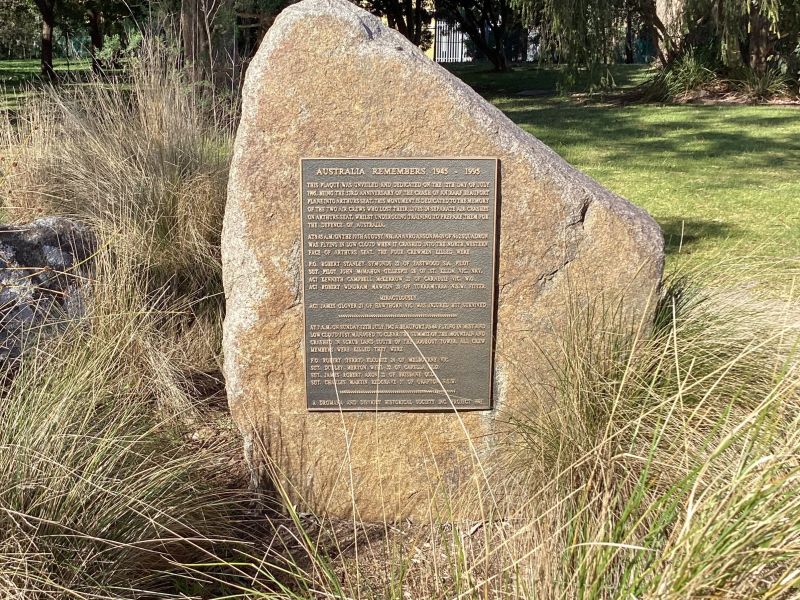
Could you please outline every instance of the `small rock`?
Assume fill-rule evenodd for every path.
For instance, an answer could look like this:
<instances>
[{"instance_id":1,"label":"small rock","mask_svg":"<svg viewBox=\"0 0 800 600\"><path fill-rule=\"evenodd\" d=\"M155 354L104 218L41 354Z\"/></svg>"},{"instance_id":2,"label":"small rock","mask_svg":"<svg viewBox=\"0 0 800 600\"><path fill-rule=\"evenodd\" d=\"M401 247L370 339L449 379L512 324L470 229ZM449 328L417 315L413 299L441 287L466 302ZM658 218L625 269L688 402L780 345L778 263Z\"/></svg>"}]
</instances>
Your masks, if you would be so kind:
<instances>
[{"instance_id":1,"label":"small rock","mask_svg":"<svg viewBox=\"0 0 800 600\"><path fill-rule=\"evenodd\" d=\"M84 314L84 304L81 293L82 283L91 271L93 254L96 246L95 235L83 224L62 217L45 217L24 225L0 225L0 362L18 357L31 336L37 337L41 330Z\"/></svg>"}]
</instances>

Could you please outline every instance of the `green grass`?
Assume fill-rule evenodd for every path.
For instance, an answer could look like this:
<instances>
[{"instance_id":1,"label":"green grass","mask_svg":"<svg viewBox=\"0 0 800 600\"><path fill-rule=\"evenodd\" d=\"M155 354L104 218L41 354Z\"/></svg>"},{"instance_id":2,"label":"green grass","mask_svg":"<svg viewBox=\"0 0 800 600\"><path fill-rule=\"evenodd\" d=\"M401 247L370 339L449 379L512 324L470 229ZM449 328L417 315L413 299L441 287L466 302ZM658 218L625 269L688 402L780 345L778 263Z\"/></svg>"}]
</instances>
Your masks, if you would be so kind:
<instances>
[{"instance_id":1,"label":"green grass","mask_svg":"<svg viewBox=\"0 0 800 600\"><path fill-rule=\"evenodd\" d=\"M520 92L535 91L555 93L563 87L572 87L578 90L587 89L591 77L586 71L578 72L573 86L567 86L568 74L564 69L549 67L542 67L532 64L516 65L513 71L499 73L492 70L485 63L445 64L444 65L482 94L492 96L513 95ZM596 81L600 77L609 77L617 87L622 89L634 86L645 82L652 72L646 65L621 65L617 64L599 67L593 76Z\"/></svg>"},{"instance_id":2,"label":"green grass","mask_svg":"<svg viewBox=\"0 0 800 600\"><path fill-rule=\"evenodd\" d=\"M515 123L550 146L567 161L652 214L664 230L671 266L716 260L721 256L764 256L772 258L798 258L800 252L800 107L729 105L671 105L610 103L556 95L558 72L530 67L499 75L471 65L452 70L508 115ZM612 74L621 88L641 82L648 73L643 66L616 66ZM516 95L523 90L552 90L549 96L524 97Z\"/></svg>"},{"instance_id":3,"label":"green grass","mask_svg":"<svg viewBox=\"0 0 800 600\"><path fill-rule=\"evenodd\" d=\"M0 60L0 111L18 108L31 89L41 84L40 69L40 61L36 59ZM78 60L54 59L54 69L59 76L79 76L87 74L91 63L87 60Z\"/></svg>"}]
</instances>

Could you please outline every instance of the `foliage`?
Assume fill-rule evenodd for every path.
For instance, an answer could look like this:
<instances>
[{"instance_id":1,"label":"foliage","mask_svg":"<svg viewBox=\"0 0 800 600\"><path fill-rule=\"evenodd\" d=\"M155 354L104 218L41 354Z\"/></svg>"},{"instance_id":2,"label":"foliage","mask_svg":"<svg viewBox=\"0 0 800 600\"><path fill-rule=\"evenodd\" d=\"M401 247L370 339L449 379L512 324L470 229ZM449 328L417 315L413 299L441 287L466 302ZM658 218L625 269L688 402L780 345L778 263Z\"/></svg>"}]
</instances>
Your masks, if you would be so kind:
<instances>
[{"instance_id":1,"label":"foliage","mask_svg":"<svg viewBox=\"0 0 800 600\"><path fill-rule=\"evenodd\" d=\"M735 72L733 81L734 85L746 94L750 98L754 100L763 100L771 98L784 96L790 93L791 87L791 81L789 77L776 68L768 68L763 73L759 73L751 69L742 69L738 71L739 75L738 79Z\"/></svg>"},{"instance_id":2,"label":"foliage","mask_svg":"<svg viewBox=\"0 0 800 600\"><path fill-rule=\"evenodd\" d=\"M782 526L781 516L770 514L770 504L782 505L796 485L793 476L800 464L790 459L797 437L774 433L774 418L785 418L783 428L798 420L798 372L793 356L800 328L794 312L780 316L785 307L781 302L769 306L734 292L713 293L696 288L680 277L667 289L656 314L656 328L646 340L637 340L632 348L609 332L608 337L587 344L588 323L574 322L573 337L567 337L562 355L565 365L556 409L520 422L529 447L520 457L521 466L534 455L543 469L538 476L530 475L532 489L541 489L541 480L558 488L557 498L563 498L565 526L564 582L595 597L658 597L684 593L683 585L699 594L708 589L725 590L724 596L757 596L759 587L747 569L777 570L782 575L764 577L763 588L792 586L781 578L797 566L800 554L785 555L786 562L755 558L772 542L750 531L750 527L773 531L776 539L799 536L800 530ZM754 563L725 572L728 549L717 548L700 557L683 545L704 546L703 537L695 533L711 527L729 531L726 543L739 545L748 556L752 545ZM772 473L750 479L749 468L766 456ZM740 498L750 494L755 511L741 522ZM784 506L797 516L800 504L790 500ZM787 476L774 479L776 489L767 483L780 470ZM754 485L736 495L730 492L742 486ZM697 501L704 509L690 509Z\"/></svg>"},{"instance_id":3,"label":"foliage","mask_svg":"<svg viewBox=\"0 0 800 600\"><path fill-rule=\"evenodd\" d=\"M414 44L424 49L429 48L434 40L430 25L434 16L430 0L358 0L357 4L375 15L386 18L389 26L397 30Z\"/></svg>"},{"instance_id":4,"label":"foliage","mask_svg":"<svg viewBox=\"0 0 800 600\"><path fill-rule=\"evenodd\" d=\"M188 571L179 564L206 560L224 540L232 540L238 497L225 491L226 481L213 466L214 452L191 443L183 420L193 408L180 374L180 346L169 338L178 325L172 316L184 314L188 307L175 304L155 311L138 274L149 259L135 248L117 249L113 255L103 249L95 258L97 265L88 315L71 323L63 334L27 351L13 373L3 373L7 382L0 393L0 595L5 598L131 598L169 592ZM164 401L179 411L174 418L156 408Z\"/></svg>"},{"instance_id":5,"label":"foliage","mask_svg":"<svg viewBox=\"0 0 800 600\"><path fill-rule=\"evenodd\" d=\"M229 53L234 54L234 49L239 48L238 53L246 57L250 57L254 54L258 44L281 11L297 0L235 0L233 5L234 13L234 21L231 38L233 43Z\"/></svg>"},{"instance_id":6,"label":"foliage","mask_svg":"<svg viewBox=\"0 0 800 600\"><path fill-rule=\"evenodd\" d=\"M542 57L567 66L574 70L580 68L602 73L598 66L624 60L629 63L639 60L649 60L653 55L662 56L658 40L663 40L665 28L658 17L655 0L571 0L564 2L553 0L514 0L513 4L521 13L525 24L539 30L541 34Z\"/></svg>"},{"instance_id":7,"label":"foliage","mask_svg":"<svg viewBox=\"0 0 800 600\"><path fill-rule=\"evenodd\" d=\"M116 34L105 37L102 49L97 53L97 57L103 64L111 66L122 64L122 61L128 59L136 60L136 53L144 38L143 34L138 30L134 29L129 33L124 35Z\"/></svg>"},{"instance_id":8,"label":"foliage","mask_svg":"<svg viewBox=\"0 0 800 600\"><path fill-rule=\"evenodd\" d=\"M0 55L5 58L30 57L35 51L37 46L39 25L35 11L27 0L7 0L0 4Z\"/></svg>"},{"instance_id":9,"label":"foliage","mask_svg":"<svg viewBox=\"0 0 800 600\"><path fill-rule=\"evenodd\" d=\"M735 291L710 291L690 283L698 275L686 273L666 286L657 307L655 328L645 337L632 337L612 313L599 307L586 318L575 317L566 330L559 360L564 363L555 399L530 386L531 410L511 416L515 437L509 441L507 462L486 483L484 512L509 511L507 518L470 523L451 522L447 516L418 524L305 521L289 506L292 536L307 553L308 562L293 563L307 573L297 597L451 598L455 597L574 598L602 599L694 597L789 597L800 583L800 435L800 377L796 354L800 340L800 306ZM269 568L257 568L259 581L275 577ZM586 336L600 328L603 335Z\"/></svg>"},{"instance_id":10,"label":"foliage","mask_svg":"<svg viewBox=\"0 0 800 600\"><path fill-rule=\"evenodd\" d=\"M179 67L178 57L161 40L148 38L130 61L124 85L107 85L100 78L62 93L52 87L40 100L43 104L21 114L9 146L16 147L15 166L5 177L7 215L24 222L42 211L51 214L67 214L87 220L107 238L127 247L138 247L148 258L148 276L158 288L166 285L180 295L187 294L218 312L222 303L219 255L219 233L222 221L230 146L233 134L233 104L220 98L219 105L209 105L207 98L189 83Z\"/></svg>"},{"instance_id":11,"label":"foliage","mask_svg":"<svg viewBox=\"0 0 800 600\"><path fill-rule=\"evenodd\" d=\"M487 1L469 0L442 0L437 3L437 16L454 22L467 35L479 52L491 62L497 71L505 71L510 67L509 63L508 48L510 39L513 34L519 34L520 25L519 16L509 0L491 0Z\"/></svg>"},{"instance_id":12,"label":"foliage","mask_svg":"<svg viewBox=\"0 0 800 600\"><path fill-rule=\"evenodd\" d=\"M245 492L232 490L236 476L219 464L238 453L235 437L211 434L219 425L205 417L211 406L198 404L197 397L219 388L218 364L222 310L218 245L231 135L231 121L207 105L184 80L172 53L154 40L144 41L123 82L114 84L98 76L72 88L46 88L10 118L0 122L0 188L5 216L25 220L53 211L88 221L100 237L94 272L84 288L86 315L67 324L62 335L45 339L23 353L20 362L4 370L0 394L0 595L4 598L106 598L185 597L201 588L206 596L231 590L218 574L186 564L217 561L250 546L243 503L255 500ZM240 574L231 567L227 581L235 581Z\"/></svg>"},{"instance_id":13,"label":"foliage","mask_svg":"<svg viewBox=\"0 0 800 600\"><path fill-rule=\"evenodd\" d=\"M708 68L702 59L693 52L688 52L678 59L659 71L647 85L646 96L648 100L657 100L662 101L678 99L707 85L714 83L717 79L717 75L712 69Z\"/></svg>"},{"instance_id":14,"label":"foliage","mask_svg":"<svg viewBox=\"0 0 800 600\"><path fill-rule=\"evenodd\" d=\"M541 23L546 27L545 44L556 45L559 61L567 64L585 66L595 62L602 62L601 57L610 55L612 42L612 31L619 7L612 2L603 2L593 3L589 0L572 0L568 2L560 2L556 0L547 0L538 5L527 5L526 9L540 15Z\"/></svg>"},{"instance_id":15,"label":"foliage","mask_svg":"<svg viewBox=\"0 0 800 600\"><path fill-rule=\"evenodd\" d=\"M717 50L719 59L728 67L735 67L748 65L760 73L766 64L767 58L777 50L776 43L779 39L798 39L797 17L800 4L797 0L780 1L776 0L694 0L687 3L683 10L683 20L689 30L689 39L703 32ZM759 52L764 52L764 56L755 56Z\"/></svg>"},{"instance_id":16,"label":"foliage","mask_svg":"<svg viewBox=\"0 0 800 600\"><path fill-rule=\"evenodd\" d=\"M774 0L692 0L659 3L649 0L572 0L565 2L550 0L516 0L528 24L541 28L544 35L544 45L554 48L560 61L573 67L592 68L594 64L605 63L614 59L614 48L620 39L625 38L629 59L632 28L637 30L639 39L653 44L662 66L667 68L685 55L709 54L709 63L716 63L712 70L724 77L723 67L727 69L748 66L760 77L778 61L789 62L796 64L792 54L800 41L800 0L781 2Z\"/></svg>"}]
</instances>

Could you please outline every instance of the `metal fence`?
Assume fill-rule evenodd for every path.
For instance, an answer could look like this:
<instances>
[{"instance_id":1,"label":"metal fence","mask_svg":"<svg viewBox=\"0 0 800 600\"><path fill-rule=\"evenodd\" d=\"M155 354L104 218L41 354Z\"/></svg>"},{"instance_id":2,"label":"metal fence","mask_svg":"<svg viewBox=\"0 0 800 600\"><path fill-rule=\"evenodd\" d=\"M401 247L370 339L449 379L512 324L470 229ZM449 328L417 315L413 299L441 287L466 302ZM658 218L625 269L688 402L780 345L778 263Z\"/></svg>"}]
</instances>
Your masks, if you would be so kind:
<instances>
[{"instance_id":1,"label":"metal fence","mask_svg":"<svg viewBox=\"0 0 800 600\"><path fill-rule=\"evenodd\" d=\"M434 58L436 62L448 63L457 62L467 62L473 59L468 55L465 41L466 37L464 33L460 31L454 23L442 20L436 20L435 24L434 43Z\"/></svg>"}]
</instances>

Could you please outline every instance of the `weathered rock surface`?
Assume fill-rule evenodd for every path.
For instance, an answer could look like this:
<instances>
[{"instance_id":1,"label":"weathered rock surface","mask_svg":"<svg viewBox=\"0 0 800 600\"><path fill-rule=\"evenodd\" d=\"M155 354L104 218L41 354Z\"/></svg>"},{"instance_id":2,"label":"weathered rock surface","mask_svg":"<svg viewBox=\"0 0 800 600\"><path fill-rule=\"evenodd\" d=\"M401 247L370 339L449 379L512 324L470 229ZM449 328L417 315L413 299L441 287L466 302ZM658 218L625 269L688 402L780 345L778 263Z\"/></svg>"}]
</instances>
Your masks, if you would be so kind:
<instances>
[{"instance_id":1,"label":"weathered rock surface","mask_svg":"<svg viewBox=\"0 0 800 600\"><path fill-rule=\"evenodd\" d=\"M39 336L44 329L83 313L83 299L80 289L81 282L90 271L90 259L95 247L94 235L83 225L65 218L49 217L36 220L26 225L0 225L0 362L18 356L29 339Z\"/></svg>"},{"instance_id":2,"label":"weathered rock surface","mask_svg":"<svg viewBox=\"0 0 800 600\"><path fill-rule=\"evenodd\" d=\"M553 375L561 359L560 339L579 316L615 313L632 323L646 322L663 272L663 242L659 227L647 214L580 173L380 21L345 0L305 0L286 9L271 28L247 73L241 122L236 140L222 242L227 309L224 335L225 369L231 411L241 430L255 479L263 482L269 471L312 510L347 516L355 509L363 520L428 515L431 509L450 516L479 514L473 503L475 487L503 466L505 449L515 444L509 418L557 406ZM494 410L465 414L353 413L307 413L304 394L300 237L300 157L484 156L500 158L501 205ZM444 497L454 502L445 509L438 502Z\"/></svg>"}]
</instances>

